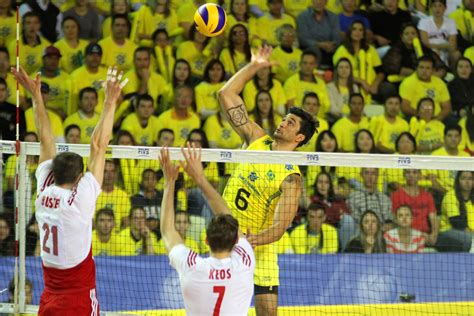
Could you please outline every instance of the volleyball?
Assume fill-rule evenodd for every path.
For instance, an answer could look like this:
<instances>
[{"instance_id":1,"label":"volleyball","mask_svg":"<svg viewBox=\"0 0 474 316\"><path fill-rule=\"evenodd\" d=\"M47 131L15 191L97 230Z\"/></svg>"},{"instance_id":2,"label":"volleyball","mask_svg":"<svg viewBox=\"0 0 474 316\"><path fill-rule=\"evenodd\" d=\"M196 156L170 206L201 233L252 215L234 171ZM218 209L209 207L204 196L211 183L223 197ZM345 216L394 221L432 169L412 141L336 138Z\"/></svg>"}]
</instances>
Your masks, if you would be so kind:
<instances>
[{"instance_id":1,"label":"volleyball","mask_svg":"<svg viewBox=\"0 0 474 316\"><path fill-rule=\"evenodd\" d=\"M195 13L194 18L195 26L198 31L205 36L212 37L218 36L224 32L226 26L227 20L227 16L225 10L220 6L216 4L212 3L207 3L199 7Z\"/></svg>"}]
</instances>

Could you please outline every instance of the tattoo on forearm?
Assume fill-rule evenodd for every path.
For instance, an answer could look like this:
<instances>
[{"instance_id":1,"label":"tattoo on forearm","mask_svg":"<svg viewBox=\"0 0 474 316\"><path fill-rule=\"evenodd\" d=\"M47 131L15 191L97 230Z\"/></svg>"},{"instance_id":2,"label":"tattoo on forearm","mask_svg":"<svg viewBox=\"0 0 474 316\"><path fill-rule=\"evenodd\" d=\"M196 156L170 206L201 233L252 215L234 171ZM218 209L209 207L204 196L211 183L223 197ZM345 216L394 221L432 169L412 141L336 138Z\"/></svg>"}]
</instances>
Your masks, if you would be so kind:
<instances>
[{"instance_id":1,"label":"tattoo on forearm","mask_svg":"<svg viewBox=\"0 0 474 316\"><path fill-rule=\"evenodd\" d=\"M245 106L246 105L242 104L228 109L227 111L230 121L235 127L239 127L244 125L248 123L249 121Z\"/></svg>"}]
</instances>

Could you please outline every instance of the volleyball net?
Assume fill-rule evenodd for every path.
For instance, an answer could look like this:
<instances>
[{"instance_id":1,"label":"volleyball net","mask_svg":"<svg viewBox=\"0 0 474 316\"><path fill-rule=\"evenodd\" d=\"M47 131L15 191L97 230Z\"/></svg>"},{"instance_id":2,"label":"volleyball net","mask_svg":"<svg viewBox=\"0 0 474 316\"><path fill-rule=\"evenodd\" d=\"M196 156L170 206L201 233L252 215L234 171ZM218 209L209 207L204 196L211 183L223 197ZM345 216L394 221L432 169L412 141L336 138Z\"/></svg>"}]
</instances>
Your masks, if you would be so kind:
<instances>
[{"instance_id":1,"label":"volleyball net","mask_svg":"<svg viewBox=\"0 0 474 316\"><path fill-rule=\"evenodd\" d=\"M255 234L271 226L275 216L273 211L278 204L281 212L297 209L295 217L279 240L271 245L256 248L257 258L256 282L263 286L279 284L279 315L288 315L467 315L474 310L474 256L471 251L474 232L473 170L472 158L364 154L279 152L203 149L202 158L206 177L224 197L243 228L249 228ZM158 159L160 147L111 146L107 153L102 192L97 202L93 236L93 251L97 267L97 286L102 314L185 315L178 274L170 267L159 229L164 180ZM34 200L36 196L35 172L39 153L39 143L21 143L20 155L16 158L14 142L2 142L3 158L3 211L0 223L0 232L5 232L4 221L10 226L9 237L11 242L17 232L19 251L17 256L2 248L4 256L0 258L0 313L35 313L43 287L43 278L39 253L38 226L34 217ZM175 226L187 246L203 256L210 255L206 242L206 225L213 215L206 198L183 170L178 177L175 195ZM280 200L282 183L292 174L301 174L301 196L296 203ZM58 152L71 151L89 157L89 145L58 144ZM170 148L171 160L182 160L181 149ZM15 164L19 164L19 174L15 174Z\"/></svg>"}]
</instances>

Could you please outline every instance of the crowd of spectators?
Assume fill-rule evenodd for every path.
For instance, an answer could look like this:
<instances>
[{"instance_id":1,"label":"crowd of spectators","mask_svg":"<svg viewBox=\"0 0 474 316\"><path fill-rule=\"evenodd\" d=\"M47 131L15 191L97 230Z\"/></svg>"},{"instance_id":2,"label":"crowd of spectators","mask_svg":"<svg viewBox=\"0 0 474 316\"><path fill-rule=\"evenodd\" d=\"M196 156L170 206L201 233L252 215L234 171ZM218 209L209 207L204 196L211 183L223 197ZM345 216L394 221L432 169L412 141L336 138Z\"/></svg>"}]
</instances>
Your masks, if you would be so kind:
<instances>
[{"instance_id":1,"label":"crowd of spectators","mask_svg":"<svg viewBox=\"0 0 474 316\"><path fill-rule=\"evenodd\" d=\"M380 1L360 0L232 0L220 1L229 14L225 34L215 38L206 38L193 28L194 12L205 0L131 0L94 1L82 0L51 1L27 0L19 8L21 18L20 63L29 74L41 73L43 95L57 142L88 144L99 117L104 96L101 84L108 66L117 65L129 80L115 115L113 144L125 146L181 146L189 141L203 148L239 149L243 143L220 110L216 95L229 77L250 62L252 48L265 44L273 46L273 67L260 70L244 88L242 95L251 118L271 135L290 106L300 106L319 119L319 132L300 150L311 152L381 153L406 155L419 154L457 157L474 155L474 32L474 0L384 0ZM474 193L472 172L334 167L303 167L305 187L299 214L278 245L281 253L389 252L470 251L474 232ZM165 253L160 241L159 222L163 180L158 161L121 159L106 161L102 195L98 199L94 236L94 253L113 255L156 254ZM0 0L0 129L4 140L15 139L16 84L9 70L16 57L14 2L10 0ZM176 226L188 246L200 253L208 252L202 229L212 213L201 193L184 173L178 181ZM24 141L37 141L29 96L20 88L20 132ZM231 164L204 163L206 176L221 191L233 168ZM11 254L13 229L7 218L0 218L0 239L2 255ZM16 158L12 155L6 162L3 182L4 198L13 190ZM27 230L31 236L30 254L38 253L33 208L30 204L26 213L31 220ZM29 188L25 196L33 200L35 156L27 159Z\"/></svg>"}]
</instances>

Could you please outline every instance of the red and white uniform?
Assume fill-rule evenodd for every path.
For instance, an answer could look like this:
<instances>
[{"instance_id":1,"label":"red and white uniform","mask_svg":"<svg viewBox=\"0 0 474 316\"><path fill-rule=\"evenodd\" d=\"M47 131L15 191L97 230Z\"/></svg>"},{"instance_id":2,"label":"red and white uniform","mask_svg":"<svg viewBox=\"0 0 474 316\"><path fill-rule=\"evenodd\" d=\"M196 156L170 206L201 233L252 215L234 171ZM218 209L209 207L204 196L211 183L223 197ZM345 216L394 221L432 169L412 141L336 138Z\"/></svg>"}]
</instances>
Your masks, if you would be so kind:
<instances>
[{"instance_id":1,"label":"red and white uniform","mask_svg":"<svg viewBox=\"0 0 474 316\"><path fill-rule=\"evenodd\" d=\"M92 241L92 222L97 198L101 191L100 185L92 174L88 172L83 176L75 187L69 190L55 186L52 170L52 160L47 160L40 164L36 171L37 184L36 217L40 232L41 257L43 264L45 289L41 297L39 315L99 315L99 307L96 295L96 271L91 249Z\"/></svg>"},{"instance_id":2,"label":"red and white uniform","mask_svg":"<svg viewBox=\"0 0 474 316\"><path fill-rule=\"evenodd\" d=\"M247 316L253 294L254 284L253 278L255 266L255 259L253 249L245 238L240 238L229 258L221 259L210 257L204 259L183 244L176 245L169 253L170 263L178 272L187 316L199 315L226 316L224 315Z\"/></svg>"}]
</instances>

